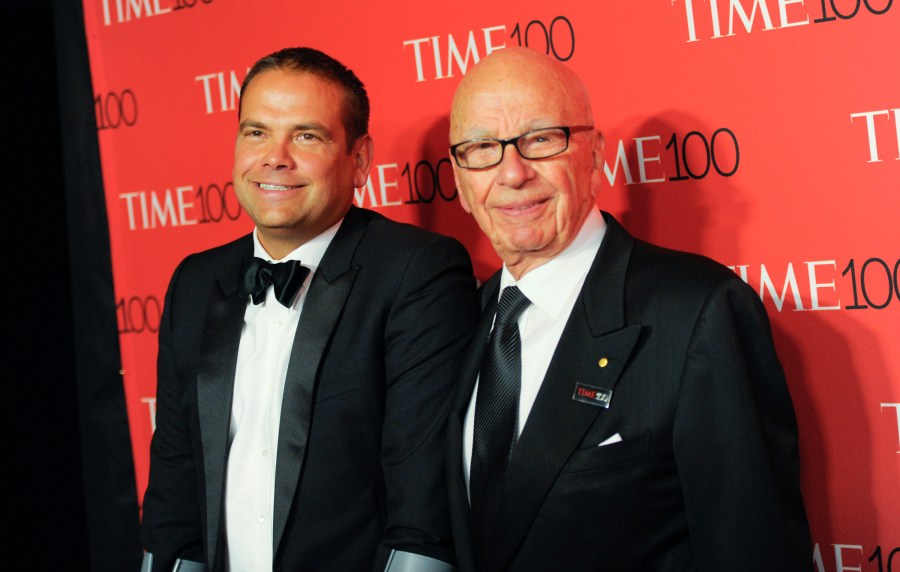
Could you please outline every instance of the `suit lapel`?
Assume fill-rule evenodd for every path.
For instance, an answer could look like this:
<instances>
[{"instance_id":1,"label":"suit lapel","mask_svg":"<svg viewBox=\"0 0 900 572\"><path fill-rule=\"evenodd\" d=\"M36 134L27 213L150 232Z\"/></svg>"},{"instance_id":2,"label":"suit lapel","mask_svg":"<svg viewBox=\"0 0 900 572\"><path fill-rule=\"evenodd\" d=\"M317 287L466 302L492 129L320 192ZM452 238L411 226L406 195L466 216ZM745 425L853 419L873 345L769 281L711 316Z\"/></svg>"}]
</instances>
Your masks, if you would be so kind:
<instances>
[{"instance_id":1,"label":"suit lapel","mask_svg":"<svg viewBox=\"0 0 900 572\"><path fill-rule=\"evenodd\" d=\"M358 269L352 263L355 250L365 232L367 224L361 211L351 208L325 254L309 288L293 343L285 382L278 442L274 499L273 543L276 555L282 538L303 467L309 434L319 368L328 344L353 285Z\"/></svg>"},{"instance_id":2,"label":"suit lapel","mask_svg":"<svg viewBox=\"0 0 900 572\"><path fill-rule=\"evenodd\" d=\"M491 329L497 303L497 291L499 287L499 272L482 287L481 298L484 305L479 324L465 355L465 360L460 369L459 382L454 393L451 411L448 420L449 451L448 456L448 492L454 519L454 538L461 569L470 571L475 568L470 509L463 467L462 450L464 421L478 374L484 348Z\"/></svg>"},{"instance_id":3,"label":"suit lapel","mask_svg":"<svg viewBox=\"0 0 900 572\"><path fill-rule=\"evenodd\" d=\"M466 352L466 358L460 369L459 377L461 381L454 395L452 420L461 422L466 413L480 368L483 351L490 333L498 300L499 272L484 284L480 293L482 302L481 317L475 333Z\"/></svg>"},{"instance_id":4,"label":"suit lapel","mask_svg":"<svg viewBox=\"0 0 900 572\"><path fill-rule=\"evenodd\" d=\"M605 408L573 400L575 385L581 383L614 391L609 407L615 407L615 387L640 334L641 326L636 324L625 326L625 278L633 240L611 217L607 217L608 229L586 279L585 284L564 330L509 466L489 570L506 569L510 564L565 463L591 426L604 412Z\"/></svg>"},{"instance_id":5,"label":"suit lapel","mask_svg":"<svg viewBox=\"0 0 900 572\"><path fill-rule=\"evenodd\" d=\"M217 552L221 530L230 417L237 357L246 306L246 300L238 295L238 274L241 260L252 255L252 242L248 236L240 256L235 258L214 285L207 308L197 373L197 387L198 409L203 456L207 514L207 550L212 568L218 557Z\"/></svg>"}]
</instances>

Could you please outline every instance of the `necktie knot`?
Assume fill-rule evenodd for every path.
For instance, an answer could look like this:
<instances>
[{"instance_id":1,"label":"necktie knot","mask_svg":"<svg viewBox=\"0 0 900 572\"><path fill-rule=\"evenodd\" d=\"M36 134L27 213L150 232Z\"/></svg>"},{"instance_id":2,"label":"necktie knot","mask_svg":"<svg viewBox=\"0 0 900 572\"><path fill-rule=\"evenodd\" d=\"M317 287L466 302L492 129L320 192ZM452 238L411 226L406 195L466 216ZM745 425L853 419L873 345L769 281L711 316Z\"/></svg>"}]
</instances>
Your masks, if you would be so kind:
<instances>
[{"instance_id":1,"label":"necktie knot","mask_svg":"<svg viewBox=\"0 0 900 572\"><path fill-rule=\"evenodd\" d=\"M530 300L521 292L517 286L509 286L504 289L499 300L496 315L495 326L502 324L514 323L525 309L531 304Z\"/></svg>"},{"instance_id":2,"label":"necktie knot","mask_svg":"<svg viewBox=\"0 0 900 572\"><path fill-rule=\"evenodd\" d=\"M285 307L291 307L293 300L311 269L301 265L300 261L294 260L279 263L269 262L257 257L253 257L243 263L241 274L241 295L251 297L254 304L260 304L265 298L267 288L272 284L276 298Z\"/></svg>"}]
</instances>

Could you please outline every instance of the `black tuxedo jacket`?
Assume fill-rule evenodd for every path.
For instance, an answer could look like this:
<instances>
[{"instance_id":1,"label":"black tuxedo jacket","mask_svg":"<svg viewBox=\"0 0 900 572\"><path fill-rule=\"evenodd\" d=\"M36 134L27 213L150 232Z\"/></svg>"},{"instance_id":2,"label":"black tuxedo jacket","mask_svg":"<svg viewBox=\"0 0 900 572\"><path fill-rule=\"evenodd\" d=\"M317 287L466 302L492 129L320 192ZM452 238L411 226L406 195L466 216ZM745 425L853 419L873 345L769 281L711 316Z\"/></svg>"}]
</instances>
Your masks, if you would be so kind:
<instances>
[{"instance_id":1,"label":"black tuxedo jacket","mask_svg":"<svg viewBox=\"0 0 900 572\"><path fill-rule=\"evenodd\" d=\"M807 521L799 487L796 421L783 372L774 350L767 316L758 296L730 270L699 256L667 250L633 239L609 214L603 213L609 226L565 329L510 462L496 531L488 562L478 564L478 571L766 571L793 572L811 569L812 553ZM461 570L472 571L476 567L461 449L463 422L498 299L499 275L482 286L483 317L463 366L448 424L448 481L454 537ZM572 399L578 383L613 391L608 408ZM622 442L597 446L618 433Z\"/></svg>"},{"instance_id":2,"label":"black tuxedo jacket","mask_svg":"<svg viewBox=\"0 0 900 572\"><path fill-rule=\"evenodd\" d=\"M396 223L368 210L351 208L312 279L294 341L285 384L278 443L274 507L274 571L382 570L392 548L453 562L444 468L445 421L449 397L458 372L459 356L468 343L478 312L469 256L457 241L407 225ZM251 235L185 259L176 270L168 288L159 339L156 431L152 440L150 478L143 506L142 536L146 550L153 554L154 570L169 572L176 558L205 562L209 570L221 570L225 553L223 507L229 426L236 361L247 298L238 294L240 261L253 255Z\"/></svg>"}]
</instances>

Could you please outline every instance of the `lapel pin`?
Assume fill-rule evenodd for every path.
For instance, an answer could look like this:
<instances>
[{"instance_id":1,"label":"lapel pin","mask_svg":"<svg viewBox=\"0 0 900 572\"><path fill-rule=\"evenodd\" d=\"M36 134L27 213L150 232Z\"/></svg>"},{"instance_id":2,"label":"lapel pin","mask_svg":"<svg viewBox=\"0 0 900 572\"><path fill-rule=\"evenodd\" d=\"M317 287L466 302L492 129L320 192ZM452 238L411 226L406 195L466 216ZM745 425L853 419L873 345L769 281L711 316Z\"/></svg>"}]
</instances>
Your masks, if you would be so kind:
<instances>
[{"instance_id":1,"label":"lapel pin","mask_svg":"<svg viewBox=\"0 0 900 572\"><path fill-rule=\"evenodd\" d=\"M606 357L602 357L598 362L599 367L604 368L608 365L609 361Z\"/></svg>"},{"instance_id":2,"label":"lapel pin","mask_svg":"<svg viewBox=\"0 0 900 572\"><path fill-rule=\"evenodd\" d=\"M609 408L612 394L612 390L610 389L595 387L580 383L576 383L575 390L572 397L573 400L605 408Z\"/></svg>"}]
</instances>

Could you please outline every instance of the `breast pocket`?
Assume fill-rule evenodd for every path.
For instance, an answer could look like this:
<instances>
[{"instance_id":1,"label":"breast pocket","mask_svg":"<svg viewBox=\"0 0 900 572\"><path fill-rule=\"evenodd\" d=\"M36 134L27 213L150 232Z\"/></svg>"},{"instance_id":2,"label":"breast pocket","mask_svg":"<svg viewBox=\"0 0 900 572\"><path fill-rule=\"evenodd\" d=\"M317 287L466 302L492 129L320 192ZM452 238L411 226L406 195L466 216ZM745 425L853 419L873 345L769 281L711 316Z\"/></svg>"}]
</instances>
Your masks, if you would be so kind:
<instances>
[{"instance_id":1,"label":"breast pocket","mask_svg":"<svg viewBox=\"0 0 900 572\"><path fill-rule=\"evenodd\" d=\"M640 513L642 500L641 492L651 459L651 430L609 445L577 449L562 469L543 505L533 528L553 538L562 540L573 554L584 554L586 550L595 556L604 550L622 544L629 535L634 535L635 512Z\"/></svg>"},{"instance_id":2,"label":"breast pocket","mask_svg":"<svg viewBox=\"0 0 900 572\"><path fill-rule=\"evenodd\" d=\"M607 468L617 464L629 462L647 456L650 450L651 432L649 429L641 435L634 437L626 438L619 442L601 446L591 446L575 450L561 471L561 475L569 475Z\"/></svg>"}]
</instances>

